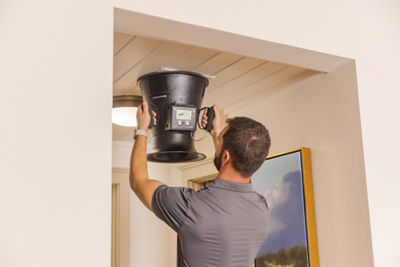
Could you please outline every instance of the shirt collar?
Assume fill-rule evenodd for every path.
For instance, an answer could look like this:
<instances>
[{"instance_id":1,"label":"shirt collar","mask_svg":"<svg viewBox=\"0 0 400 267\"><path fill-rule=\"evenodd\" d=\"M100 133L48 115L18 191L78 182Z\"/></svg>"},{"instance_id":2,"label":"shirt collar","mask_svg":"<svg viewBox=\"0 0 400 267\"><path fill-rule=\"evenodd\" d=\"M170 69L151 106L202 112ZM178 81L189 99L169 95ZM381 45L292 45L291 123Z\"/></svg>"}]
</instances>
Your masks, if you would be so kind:
<instances>
[{"instance_id":1,"label":"shirt collar","mask_svg":"<svg viewBox=\"0 0 400 267\"><path fill-rule=\"evenodd\" d=\"M252 183L250 183L246 184L233 182L226 180L218 178L211 183L210 187L213 187L220 188L232 191L243 192L251 192L255 191L253 189Z\"/></svg>"}]
</instances>

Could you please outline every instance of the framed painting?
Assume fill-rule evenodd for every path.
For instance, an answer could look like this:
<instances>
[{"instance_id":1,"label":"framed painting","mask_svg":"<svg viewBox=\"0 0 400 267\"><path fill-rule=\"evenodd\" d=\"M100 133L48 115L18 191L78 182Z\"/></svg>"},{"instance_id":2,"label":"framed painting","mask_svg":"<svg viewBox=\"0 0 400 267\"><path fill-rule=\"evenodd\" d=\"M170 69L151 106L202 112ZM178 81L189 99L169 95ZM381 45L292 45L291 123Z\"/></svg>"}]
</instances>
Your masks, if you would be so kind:
<instances>
[{"instance_id":1,"label":"framed painting","mask_svg":"<svg viewBox=\"0 0 400 267\"><path fill-rule=\"evenodd\" d=\"M261 194L266 198L270 211L270 218L269 225L265 226L269 228L268 238L262 246L258 254L254 264L257 267L319 267L314 205L311 167L310 154L310 148L301 148L267 157L260 169L253 175L252 180L254 190Z\"/></svg>"}]
</instances>

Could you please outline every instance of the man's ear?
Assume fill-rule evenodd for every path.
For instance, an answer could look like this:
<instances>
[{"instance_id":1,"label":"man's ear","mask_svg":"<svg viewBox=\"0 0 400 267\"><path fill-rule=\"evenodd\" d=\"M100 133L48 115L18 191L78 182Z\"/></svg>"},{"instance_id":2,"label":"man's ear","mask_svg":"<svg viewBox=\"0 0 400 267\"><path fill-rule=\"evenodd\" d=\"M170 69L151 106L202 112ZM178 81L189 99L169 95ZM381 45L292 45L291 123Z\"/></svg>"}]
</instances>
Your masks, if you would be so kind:
<instances>
[{"instance_id":1,"label":"man's ear","mask_svg":"<svg viewBox=\"0 0 400 267\"><path fill-rule=\"evenodd\" d=\"M221 157L221 166L223 162L223 164L225 164L229 163L231 160L232 159L230 154L228 150L224 150Z\"/></svg>"}]
</instances>

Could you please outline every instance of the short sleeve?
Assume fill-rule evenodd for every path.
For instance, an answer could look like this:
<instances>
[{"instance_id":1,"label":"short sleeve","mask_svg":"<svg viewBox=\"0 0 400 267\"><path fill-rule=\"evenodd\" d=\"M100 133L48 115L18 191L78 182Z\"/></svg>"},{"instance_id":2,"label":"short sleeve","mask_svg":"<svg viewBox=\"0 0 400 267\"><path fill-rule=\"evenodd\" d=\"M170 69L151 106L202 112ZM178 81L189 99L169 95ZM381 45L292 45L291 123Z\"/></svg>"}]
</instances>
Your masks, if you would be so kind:
<instances>
[{"instance_id":1,"label":"short sleeve","mask_svg":"<svg viewBox=\"0 0 400 267\"><path fill-rule=\"evenodd\" d=\"M185 220L187 215L187 211L189 206L189 198L191 190L187 188L181 187L169 187L165 185L160 185L156 190L153 195L152 200L152 209L156 216L165 222L174 230L178 232Z\"/></svg>"}]
</instances>

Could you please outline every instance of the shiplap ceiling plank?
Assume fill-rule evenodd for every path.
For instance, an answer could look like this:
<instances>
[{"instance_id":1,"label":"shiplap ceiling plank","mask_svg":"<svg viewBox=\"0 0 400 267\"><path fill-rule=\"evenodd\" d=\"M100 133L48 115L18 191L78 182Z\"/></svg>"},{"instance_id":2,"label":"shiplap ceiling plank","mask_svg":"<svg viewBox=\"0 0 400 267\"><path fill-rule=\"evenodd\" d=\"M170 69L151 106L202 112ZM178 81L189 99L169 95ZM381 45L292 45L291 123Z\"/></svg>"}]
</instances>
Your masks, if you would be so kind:
<instances>
[{"instance_id":1,"label":"shiplap ceiling plank","mask_svg":"<svg viewBox=\"0 0 400 267\"><path fill-rule=\"evenodd\" d=\"M206 92L211 91L227 83L232 80L237 78L240 76L245 74L255 68L265 63L265 61L263 60L258 59L249 57L245 57L234 64L224 69L218 73L215 79L210 79L210 83L208 87Z\"/></svg>"},{"instance_id":2,"label":"shiplap ceiling plank","mask_svg":"<svg viewBox=\"0 0 400 267\"><path fill-rule=\"evenodd\" d=\"M274 84L270 84L268 88L263 88L265 89L258 92L254 92L254 94L250 94L243 98L228 106L224 110L225 114L228 114L237 110L245 106L255 102L259 101L268 97L283 89L283 88L287 88L303 81L311 77L320 73L312 70L303 69L296 75L294 75L289 78L285 79L279 83Z\"/></svg>"},{"instance_id":3,"label":"shiplap ceiling plank","mask_svg":"<svg viewBox=\"0 0 400 267\"><path fill-rule=\"evenodd\" d=\"M174 61L178 57L188 51L191 47L187 45L176 43L164 42L131 68L119 79L114 83L114 90L120 93L124 93L129 90L134 88L137 84L137 78L143 74L150 72L157 71L163 67L171 65Z\"/></svg>"},{"instance_id":4,"label":"shiplap ceiling plank","mask_svg":"<svg viewBox=\"0 0 400 267\"><path fill-rule=\"evenodd\" d=\"M198 47L193 47L185 53L180 56L172 63L171 62L171 66L165 66L180 70L185 70L194 71L194 68L211 57L217 54L219 52L214 50Z\"/></svg>"},{"instance_id":5,"label":"shiplap ceiling plank","mask_svg":"<svg viewBox=\"0 0 400 267\"><path fill-rule=\"evenodd\" d=\"M212 57L207 60L197 67L193 70L202 74L206 74L215 75L219 72L233 64L242 58L244 58L242 56L226 52L219 52Z\"/></svg>"},{"instance_id":6,"label":"shiplap ceiling plank","mask_svg":"<svg viewBox=\"0 0 400 267\"><path fill-rule=\"evenodd\" d=\"M114 48L113 46L114 56L128 43L128 42L134 38L134 35L123 33L118 32L114 32Z\"/></svg>"},{"instance_id":7,"label":"shiplap ceiling plank","mask_svg":"<svg viewBox=\"0 0 400 267\"><path fill-rule=\"evenodd\" d=\"M228 94L234 93L236 91L243 90L248 87L257 82L264 79L269 76L284 69L287 65L271 62L266 62L266 63L236 78L235 78L221 86L215 90L209 92L209 97L216 98L214 99L219 99L224 97Z\"/></svg>"},{"instance_id":8,"label":"shiplap ceiling plank","mask_svg":"<svg viewBox=\"0 0 400 267\"><path fill-rule=\"evenodd\" d=\"M220 99L219 104L224 108L230 105L235 103L239 99L244 99L250 96L256 96L260 91L267 90L272 87L275 87L280 84L295 77L306 70L302 68L288 66L283 69L279 71L272 73L261 80L249 86L233 92L228 94L224 97Z\"/></svg>"},{"instance_id":9,"label":"shiplap ceiling plank","mask_svg":"<svg viewBox=\"0 0 400 267\"><path fill-rule=\"evenodd\" d=\"M145 38L140 37L136 37L114 57L114 82L118 81L122 77L134 66L160 45L161 41Z\"/></svg>"}]
</instances>

